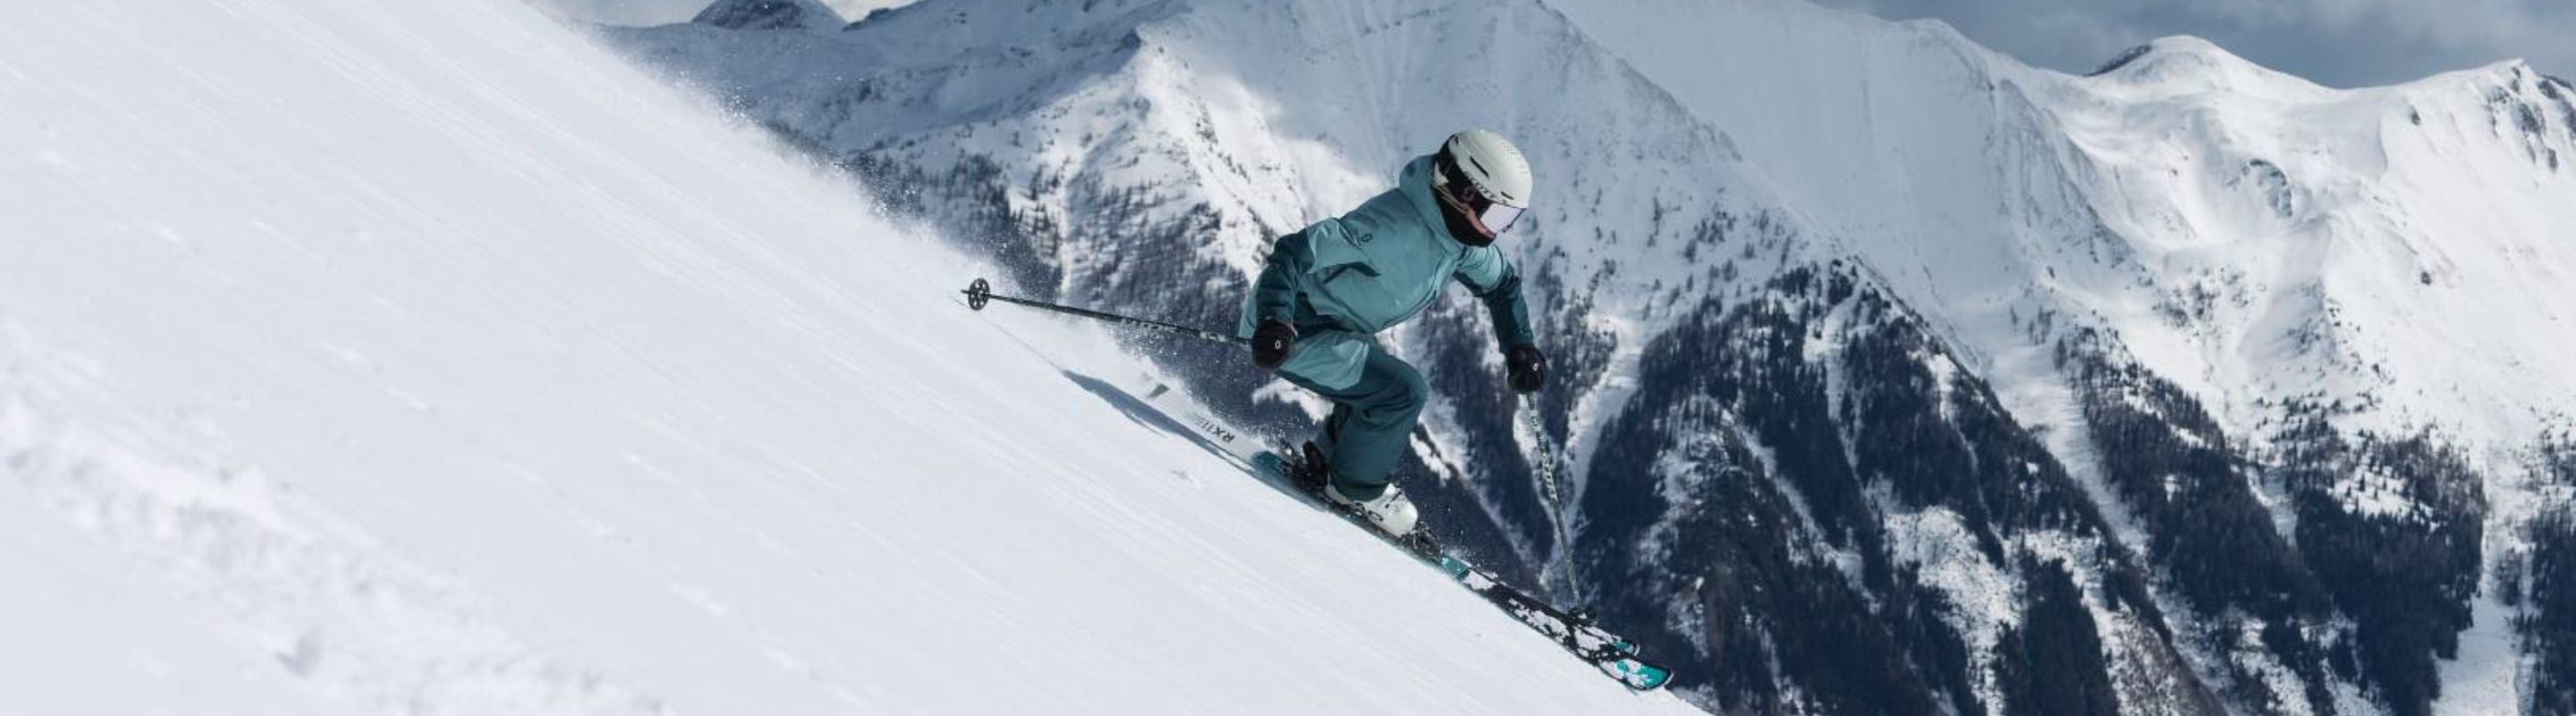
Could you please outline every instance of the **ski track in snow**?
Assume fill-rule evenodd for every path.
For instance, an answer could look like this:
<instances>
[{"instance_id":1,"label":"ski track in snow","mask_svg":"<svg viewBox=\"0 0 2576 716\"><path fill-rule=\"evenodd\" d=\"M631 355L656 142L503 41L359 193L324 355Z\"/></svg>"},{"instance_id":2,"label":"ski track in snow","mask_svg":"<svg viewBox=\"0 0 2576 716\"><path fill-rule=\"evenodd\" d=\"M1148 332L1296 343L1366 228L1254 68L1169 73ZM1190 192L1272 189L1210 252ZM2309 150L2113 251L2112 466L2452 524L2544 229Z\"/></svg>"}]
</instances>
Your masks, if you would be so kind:
<instances>
[{"instance_id":1,"label":"ski track in snow","mask_svg":"<svg viewBox=\"0 0 2576 716\"><path fill-rule=\"evenodd\" d=\"M512 0L345 7L267 0L168 5L10 5L0 18L0 254L0 470L0 634L0 710L12 713L221 713L1690 712L1669 694L1631 694L1430 570L1148 423L1069 378L1140 370L1107 336L1040 317L968 314L950 295L979 268L869 214L838 184Z\"/></svg>"}]
</instances>

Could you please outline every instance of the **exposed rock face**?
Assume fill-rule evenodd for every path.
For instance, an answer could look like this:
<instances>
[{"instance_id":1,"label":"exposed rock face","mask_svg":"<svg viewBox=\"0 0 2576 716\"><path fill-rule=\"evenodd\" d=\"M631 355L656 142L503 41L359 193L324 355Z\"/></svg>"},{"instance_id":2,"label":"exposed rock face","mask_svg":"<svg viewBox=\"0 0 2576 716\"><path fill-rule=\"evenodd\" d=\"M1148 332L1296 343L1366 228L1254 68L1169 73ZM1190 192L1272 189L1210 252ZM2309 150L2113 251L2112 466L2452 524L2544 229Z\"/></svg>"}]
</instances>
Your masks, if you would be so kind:
<instances>
[{"instance_id":1,"label":"exposed rock face","mask_svg":"<svg viewBox=\"0 0 2576 716\"><path fill-rule=\"evenodd\" d=\"M847 23L836 12L814 0L717 0L693 18L691 23L735 30L839 29Z\"/></svg>"}]
</instances>

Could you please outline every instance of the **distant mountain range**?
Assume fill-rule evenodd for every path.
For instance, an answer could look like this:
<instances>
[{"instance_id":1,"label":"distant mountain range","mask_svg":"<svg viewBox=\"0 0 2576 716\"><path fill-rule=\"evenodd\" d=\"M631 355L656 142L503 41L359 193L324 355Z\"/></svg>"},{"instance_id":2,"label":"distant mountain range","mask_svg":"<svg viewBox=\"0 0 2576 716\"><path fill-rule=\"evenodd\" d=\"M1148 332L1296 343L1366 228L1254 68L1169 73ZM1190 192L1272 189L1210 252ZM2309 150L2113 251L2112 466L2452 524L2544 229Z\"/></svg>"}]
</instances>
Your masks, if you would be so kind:
<instances>
[{"instance_id":1,"label":"distant mountain range","mask_svg":"<svg viewBox=\"0 0 2576 716\"><path fill-rule=\"evenodd\" d=\"M1685 663L1676 688L1711 711L1770 713L2569 713L2576 710L2576 367L2576 88L2511 62L2384 88L2333 90L2262 68L2195 38L2158 39L2082 77L2029 68L1932 23L1898 23L1787 1L927 0L846 25L816 22L807 0L724 0L687 25L598 29L608 41L864 179L879 202L984 252L1016 291L1212 326L1229 326L1270 239L1354 206L1451 130L1489 125L1520 142L1540 174L1535 211L1501 245L1522 265L1558 377L1538 401L1573 481L1573 544L1555 544L1481 312L1459 295L1383 340L1424 369L1438 393L1405 474L1439 530ZM1293 397L1224 351L1139 337L1136 345L1194 376L1202 398L1283 430L1302 429Z\"/></svg>"}]
</instances>

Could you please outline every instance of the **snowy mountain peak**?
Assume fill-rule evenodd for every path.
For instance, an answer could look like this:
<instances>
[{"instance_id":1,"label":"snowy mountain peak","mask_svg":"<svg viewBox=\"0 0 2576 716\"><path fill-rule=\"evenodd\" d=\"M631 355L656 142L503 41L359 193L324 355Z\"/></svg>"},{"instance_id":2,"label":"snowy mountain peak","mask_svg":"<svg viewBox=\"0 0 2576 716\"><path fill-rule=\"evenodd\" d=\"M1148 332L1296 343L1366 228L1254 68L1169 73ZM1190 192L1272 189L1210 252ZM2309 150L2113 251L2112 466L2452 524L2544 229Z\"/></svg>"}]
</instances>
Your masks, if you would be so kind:
<instances>
[{"instance_id":1,"label":"snowy mountain peak","mask_svg":"<svg viewBox=\"0 0 2576 716\"><path fill-rule=\"evenodd\" d=\"M815 0L717 0L693 18L692 23L736 30L773 30L782 29L839 30L848 23L839 13Z\"/></svg>"},{"instance_id":2,"label":"snowy mountain peak","mask_svg":"<svg viewBox=\"0 0 2576 716\"><path fill-rule=\"evenodd\" d=\"M2304 79L2261 66L2200 37L2179 35L2161 38L2123 52L2092 75L2144 87L2151 87L2175 94L2219 92L2266 94L2282 91L2317 92L2325 89Z\"/></svg>"}]
</instances>

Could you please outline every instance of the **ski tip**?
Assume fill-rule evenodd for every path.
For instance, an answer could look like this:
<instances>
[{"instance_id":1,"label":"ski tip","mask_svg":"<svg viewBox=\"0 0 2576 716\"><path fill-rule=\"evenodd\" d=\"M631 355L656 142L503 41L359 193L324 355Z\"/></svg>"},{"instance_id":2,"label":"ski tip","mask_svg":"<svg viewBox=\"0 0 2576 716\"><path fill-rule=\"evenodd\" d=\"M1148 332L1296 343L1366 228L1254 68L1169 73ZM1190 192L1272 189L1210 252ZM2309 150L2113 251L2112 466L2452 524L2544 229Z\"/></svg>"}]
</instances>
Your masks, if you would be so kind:
<instances>
[{"instance_id":1,"label":"ski tip","mask_svg":"<svg viewBox=\"0 0 2576 716\"><path fill-rule=\"evenodd\" d=\"M1651 691L1662 687L1671 680L1672 675L1669 670L1632 659L1622 659L1614 661L1601 663L1603 670L1609 672L1612 677L1636 691Z\"/></svg>"}]
</instances>

